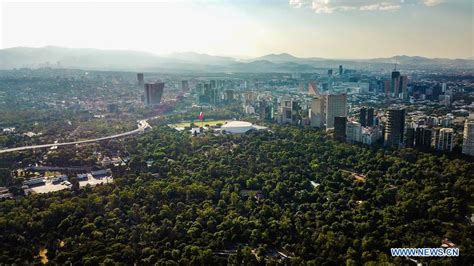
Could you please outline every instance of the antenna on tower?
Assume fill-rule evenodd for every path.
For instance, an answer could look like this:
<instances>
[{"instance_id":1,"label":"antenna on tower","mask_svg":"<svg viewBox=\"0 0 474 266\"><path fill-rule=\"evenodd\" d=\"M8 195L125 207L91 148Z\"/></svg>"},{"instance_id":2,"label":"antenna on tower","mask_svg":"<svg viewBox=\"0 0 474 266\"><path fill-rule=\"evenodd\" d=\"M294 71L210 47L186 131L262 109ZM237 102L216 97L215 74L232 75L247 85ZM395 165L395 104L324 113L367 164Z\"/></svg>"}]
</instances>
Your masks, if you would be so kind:
<instances>
[{"instance_id":1,"label":"antenna on tower","mask_svg":"<svg viewBox=\"0 0 474 266\"><path fill-rule=\"evenodd\" d=\"M395 63L394 70L395 72L397 68L397 63Z\"/></svg>"}]
</instances>

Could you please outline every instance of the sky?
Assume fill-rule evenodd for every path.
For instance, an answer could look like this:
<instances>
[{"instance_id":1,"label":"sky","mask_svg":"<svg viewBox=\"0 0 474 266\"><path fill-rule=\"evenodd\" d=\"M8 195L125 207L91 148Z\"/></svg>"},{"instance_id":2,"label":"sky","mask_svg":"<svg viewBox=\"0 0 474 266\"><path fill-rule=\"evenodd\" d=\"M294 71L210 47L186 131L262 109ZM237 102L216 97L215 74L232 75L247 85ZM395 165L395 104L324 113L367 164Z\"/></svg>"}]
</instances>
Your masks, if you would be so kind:
<instances>
[{"instance_id":1,"label":"sky","mask_svg":"<svg viewBox=\"0 0 474 266\"><path fill-rule=\"evenodd\" d=\"M465 58L474 56L474 1L470 0L259 0L165 0L159 1L143 0L139 2L119 1L52 0L47 2L34 0L0 0L0 45L2 49L21 46L31 47L56 46L79 48L120 49L144 51L159 54L190 51L194 52L241 57L255 57L273 53L288 53L301 57L344 58L351 59L388 57L402 55L450 58Z\"/></svg>"}]
</instances>

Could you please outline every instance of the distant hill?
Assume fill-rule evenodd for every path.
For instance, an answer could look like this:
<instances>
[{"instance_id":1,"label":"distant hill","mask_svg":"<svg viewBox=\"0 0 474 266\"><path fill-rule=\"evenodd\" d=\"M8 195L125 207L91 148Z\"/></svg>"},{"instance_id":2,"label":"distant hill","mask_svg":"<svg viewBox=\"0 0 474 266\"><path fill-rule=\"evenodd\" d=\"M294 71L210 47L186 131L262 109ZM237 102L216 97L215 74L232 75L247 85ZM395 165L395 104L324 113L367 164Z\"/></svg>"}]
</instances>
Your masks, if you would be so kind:
<instances>
[{"instance_id":1,"label":"distant hill","mask_svg":"<svg viewBox=\"0 0 474 266\"><path fill-rule=\"evenodd\" d=\"M185 52L181 53L175 53L163 56L170 59L178 59L183 61L201 64L202 63L213 65L227 64L230 63L236 62L236 60L235 59L230 57L216 56L211 55L192 52Z\"/></svg>"},{"instance_id":2,"label":"distant hill","mask_svg":"<svg viewBox=\"0 0 474 266\"><path fill-rule=\"evenodd\" d=\"M338 65L343 65L346 67L351 67L355 68L360 67L386 68L387 67L392 68L396 64L402 67L409 68L416 68L423 67L432 68L437 67L444 68L448 67L474 69L474 61L470 59L455 59L433 58L429 58L417 56L412 56L400 55L388 58L362 59L327 59L314 57L308 58L304 58L296 57L290 54L284 53L282 54L271 54L253 59L254 60L267 60L274 63L289 63L289 62L309 65L315 67L319 68L323 67L332 68L338 67Z\"/></svg>"},{"instance_id":3,"label":"distant hill","mask_svg":"<svg viewBox=\"0 0 474 266\"><path fill-rule=\"evenodd\" d=\"M19 47L0 50L0 69L52 67L56 68L75 68L97 70L148 71L169 71L174 72L183 71L206 72L311 72L323 68L336 68L340 65L349 68L378 69L382 68L391 69L396 64L403 68L451 68L474 69L474 61L465 59L433 59L415 56L396 56L389 58L381 58L361 60L349 60L315 58L300 58L287 53L277 54L271 54L249 60L239 61L231 57L217 56L190 52L161 55L137 51L117 50L83 49L48 46L40 48Z\"/></svg>"}]
</instances>

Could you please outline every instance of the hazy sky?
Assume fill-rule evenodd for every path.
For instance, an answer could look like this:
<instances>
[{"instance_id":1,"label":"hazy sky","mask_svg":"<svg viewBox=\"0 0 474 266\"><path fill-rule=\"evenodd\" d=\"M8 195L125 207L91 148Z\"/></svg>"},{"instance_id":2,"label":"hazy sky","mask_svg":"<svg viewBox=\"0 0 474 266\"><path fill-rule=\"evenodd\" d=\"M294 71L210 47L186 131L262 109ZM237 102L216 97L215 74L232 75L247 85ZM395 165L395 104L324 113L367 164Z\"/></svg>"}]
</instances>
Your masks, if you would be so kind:
<instances>
[{"instance_id":1,"label":"hazy sky","mask_svg":"<svg viewBox=\"0 0 474 266\"><path fill-rule=\"evenodd\" d=\"M40 47L50 45L70 47L112 49L128 49L152 52L159 54L189 51L221 55L260 56L265 54L286 52L297 56L335 58L363 58L386 57L403 54L437 57L464 58L474 56L474 29L473 0L266 0L213 0L143 1L139 2L111 1L94 2L90 1L11 1L1 0L1 28L0 41L2 48L21 46Z\"/></svg>"}]
</instances>

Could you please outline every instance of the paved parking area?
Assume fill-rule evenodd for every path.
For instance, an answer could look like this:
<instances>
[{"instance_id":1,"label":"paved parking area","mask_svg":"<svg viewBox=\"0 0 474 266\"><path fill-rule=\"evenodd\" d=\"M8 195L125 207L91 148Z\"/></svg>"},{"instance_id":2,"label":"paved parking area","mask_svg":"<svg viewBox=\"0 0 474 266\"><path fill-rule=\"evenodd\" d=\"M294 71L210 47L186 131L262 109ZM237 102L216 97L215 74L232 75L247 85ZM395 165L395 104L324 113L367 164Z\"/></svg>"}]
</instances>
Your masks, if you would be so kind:
<instances>
[{"instance_id":1,"label":"paved parking area","mask_svg":"<svg viewBox=\"0 0 474 266\"><path fill-rule=\"evenodd\" d=\"M70 188L70 186L68 186L58 183L60 184L54 184L50 181L52 180L47 180L45 185L31 188L34 193L47 193L61 190ZM83 181L79 181L80 188L81 187L83 187L89 184L89 185L94 186L103 183L112 183L114 178L110 177L106 177L98 179L94 178L89 174L88 175L88 180Z\"/></svg>"}]
</instances>

